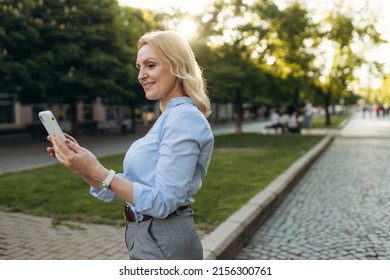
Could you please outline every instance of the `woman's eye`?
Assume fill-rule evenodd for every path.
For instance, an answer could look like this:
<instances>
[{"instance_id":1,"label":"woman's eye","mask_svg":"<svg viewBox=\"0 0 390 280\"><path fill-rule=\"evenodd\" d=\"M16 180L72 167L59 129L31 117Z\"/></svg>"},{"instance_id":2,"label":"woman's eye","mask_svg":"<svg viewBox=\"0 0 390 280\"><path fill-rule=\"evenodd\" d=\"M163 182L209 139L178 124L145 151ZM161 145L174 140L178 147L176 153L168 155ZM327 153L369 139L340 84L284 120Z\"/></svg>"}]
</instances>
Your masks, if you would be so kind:
<instances>
[{"instance_id":1,"label":"woman's eye","mask_svg":"<svg viewBox=\"0 0 390 280\"><path fill-rule=\"evenodd\" d=\"M148 69L152 69L157 65L155 64L147 64L145 67ZM138 65L137 64L136 68L138 72L140 72L142 67Z\"/></svg>"}]
</instances>

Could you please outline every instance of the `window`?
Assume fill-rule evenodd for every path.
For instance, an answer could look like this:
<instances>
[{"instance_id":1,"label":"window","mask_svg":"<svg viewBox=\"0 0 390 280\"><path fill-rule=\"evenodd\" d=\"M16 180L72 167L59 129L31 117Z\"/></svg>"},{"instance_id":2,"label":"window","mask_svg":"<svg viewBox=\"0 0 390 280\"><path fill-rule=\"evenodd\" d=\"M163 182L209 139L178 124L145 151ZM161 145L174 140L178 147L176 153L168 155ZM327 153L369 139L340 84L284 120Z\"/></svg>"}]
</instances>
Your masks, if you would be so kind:
<instances>
[{"instance_id":1,"label":"window","mask_svg":"<svg viewBox=\"0 0 390 280\"><path fill-rule=\"evenodd\" d=\"M47 110L44 105L45 104L37 103L38 104L33 103L32 105L31 103L32 111L32 118L33 122L40 122L39 117L38 115L40 111L42 111Z\"/></svg>"},{"instance_id":2,"label":"window","mask_svg":"<svg viewBox=\"0 0 390 280\"><path fill-rule=\"evenodd\" d=\"M106 108L107 120L116 120L120 121L122 120L131 119L131 108L127 106L119 105L107 105Z\"/></svg>"},{"instance_id":3,"label":"window","mask_svg":"<svg viewBox=\"0 0 390 280\"><path fill-rule=\"evenodd\" d=\"M113 105L109 105L107 106L106 107L106 116L107 120L118 120L120 117L120 111L118 106Z\"/></svg>"},{"instance_id":4,"label":"window","mask_svg":"<svg viewBox=\"0 0 390 280\"><path fill-rule=\"evenodd\" d=\"M93 108L92 104L87 104L86 102L83 106L84 121L89 121L93 120Z\"/></svg>"},{"instance_id":5,"label":"window","mask_svg":"<svg viewBox=\"0 0 390 280\"><path fill-rule=\"evenodd\" d=\"M0 123L3 124L10 123L14 123L15 121L15 107L14 109L15 96L10 94L4 93L0 93Z\"/></svg>"}]
</instances>

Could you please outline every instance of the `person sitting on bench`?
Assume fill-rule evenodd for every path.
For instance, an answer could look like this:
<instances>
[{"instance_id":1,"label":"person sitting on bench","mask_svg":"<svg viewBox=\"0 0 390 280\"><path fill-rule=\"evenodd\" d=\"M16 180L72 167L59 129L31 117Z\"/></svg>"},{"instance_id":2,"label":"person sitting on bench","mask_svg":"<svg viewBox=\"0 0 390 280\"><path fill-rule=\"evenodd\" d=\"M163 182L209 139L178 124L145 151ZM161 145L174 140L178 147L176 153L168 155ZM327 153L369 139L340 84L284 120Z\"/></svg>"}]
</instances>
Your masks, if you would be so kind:
<instances>
[{"instance_id":1,"label":"person sitting on bench","mask_svg":"<svg viewBox=\"0 0 390 280\"><path fill-rule=\"evenodd\" d=\"M293 134L300 134L300 126L297 120L297 113L295 110L291 115L287 124L288 133L289 132Z\"/></svg>"},{"instance_id":2,"label":"person sitting on bench","mask_svg":"<svg viewBox=\"0 0 390 280\"><path fill-rule=\"evenodd\" d=\"M285 127L286 127L282 120L282 119L278 111L279 110L273 109L271 113L271 126L270 124L269 128L273 128L277 131L280 127L283 134L285 131Z\"/></svg>"}]
</instances>

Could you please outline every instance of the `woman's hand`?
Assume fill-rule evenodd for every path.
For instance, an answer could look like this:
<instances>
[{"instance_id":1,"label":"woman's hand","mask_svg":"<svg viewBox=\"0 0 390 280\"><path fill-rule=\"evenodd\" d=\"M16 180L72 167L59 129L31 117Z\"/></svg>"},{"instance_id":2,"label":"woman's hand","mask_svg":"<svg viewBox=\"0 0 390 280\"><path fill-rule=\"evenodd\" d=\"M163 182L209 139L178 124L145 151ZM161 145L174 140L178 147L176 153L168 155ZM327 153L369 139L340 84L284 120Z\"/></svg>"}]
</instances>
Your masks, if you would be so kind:
<instances>
[{"instance_id":1,"label":"woman's hand","mask_svg":"<svg viewBox=\"0 0 390 280\"><path fill-rule=\"evenodd\" d=\"M55 152L54 147L48 147L47 150L50 155L50 156L55 157L56 157L56 156ZM73 142L77 144L78 144L76 140L71 136L66 133L64 133L66 140L68 140ZM49 135L48 134L47 139L50 142L52 142L52 137Z\"/></svg>"},{"instance_id":2,"label":"woman's hand","mask_svg":"<svg viewBox=\"0 0 390 280\"><path fill-rule=\"evenodd\" d=\"M56 134L55 137L48 137L48 139L54 146L47 149L50 155L55 157L63 164L74 173L81 177L90 184L94 185L99 182L107 176L108 170L102 166L95 156L88 150L80 146L74 138L67 134L65 134L66 139L64 140Z\"/></svg>"},{"instance_id":3,"label":"woman's hand","mask_svg":"<svg viewBox=\"0 0 390 280\"><path fill-rule=\"evenodd\" d=\"M71 171L81 177L84 181L99 191L101 188L100 183L106 178L110 171L104 167L90 151L80 146L74 138L67 134L65 134L65 140L55 134L53 137L48 136L48 140L54 145L52 147L48 147L47 150L51 156L55 157ZM114 178L109 189L116 193L118 197L134 205L133 196L133 186L131 182L123 179L118 176Z\"/></svg>"}]
</instances>

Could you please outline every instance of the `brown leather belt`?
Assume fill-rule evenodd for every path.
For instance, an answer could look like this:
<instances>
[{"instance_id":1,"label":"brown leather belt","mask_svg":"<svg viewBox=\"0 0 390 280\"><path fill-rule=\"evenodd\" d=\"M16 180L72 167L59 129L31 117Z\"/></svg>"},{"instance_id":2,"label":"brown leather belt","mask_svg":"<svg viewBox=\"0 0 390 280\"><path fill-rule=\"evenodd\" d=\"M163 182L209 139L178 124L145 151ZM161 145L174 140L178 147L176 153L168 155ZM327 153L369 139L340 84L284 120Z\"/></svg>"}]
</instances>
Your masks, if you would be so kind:
<instances>
[{"instance_id":1,"label":"brown leather belt","mask_svg":"<svg viewBox=\"0 0 390 280\"><path fill-rule=\"evenodd\" d=\"M126 205L125 205L123 209L123 211L124 219L129 222L138 222L138 221L136 216L134 212L131 210L130 206ZM148 220L152 218L152 216L147 215L143 215L143 217L141 221L139 221L139 222L143 222ZM177 210L181 211L190 207L189 205L184 205L186 206L180 206Z\"/></svg>"}]
</instances>

